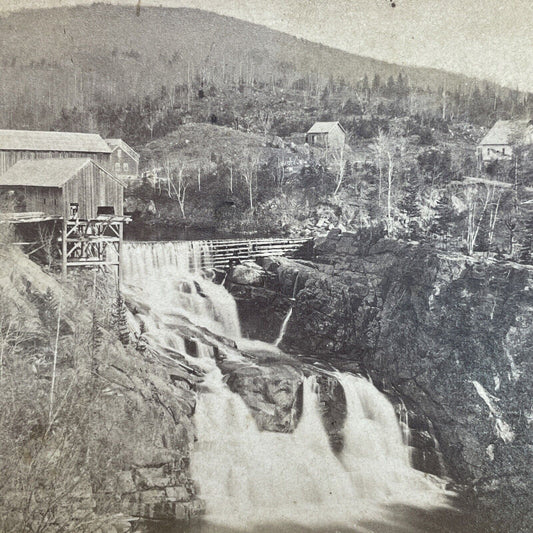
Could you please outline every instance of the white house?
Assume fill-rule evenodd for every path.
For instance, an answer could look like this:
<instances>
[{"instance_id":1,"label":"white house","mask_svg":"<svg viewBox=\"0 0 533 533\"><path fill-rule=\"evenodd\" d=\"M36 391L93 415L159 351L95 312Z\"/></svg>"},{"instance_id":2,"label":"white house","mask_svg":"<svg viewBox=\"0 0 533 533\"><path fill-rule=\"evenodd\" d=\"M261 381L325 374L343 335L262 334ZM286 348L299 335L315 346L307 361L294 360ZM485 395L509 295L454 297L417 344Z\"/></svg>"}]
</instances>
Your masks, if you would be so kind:
<instances>
[{"instance_id":1,"label":"white house","mask_svg":"<svg viewBox=\"0 0 533 533\"><path fill-rule=\"evenodd\" d=\"M311 128L306 132L306 143L312 146L318 146L330 148L340 148L345 144L346 138L346 131L340 123L337 121L335 122L315 122Z\"/></svg>"},{"instance_id":2,"label":"white house","mask_svg":"<svg viewBox=\"0 0 533 533\"><path fill-rule=\"evenodd\" d=\"M494 125L480 142L477 148L477 154L481 161L488 162L495 160L510 160L513 155L513 147L517 145L533 145L533 120L499 120Z\"/></svg>"}]
</instances>

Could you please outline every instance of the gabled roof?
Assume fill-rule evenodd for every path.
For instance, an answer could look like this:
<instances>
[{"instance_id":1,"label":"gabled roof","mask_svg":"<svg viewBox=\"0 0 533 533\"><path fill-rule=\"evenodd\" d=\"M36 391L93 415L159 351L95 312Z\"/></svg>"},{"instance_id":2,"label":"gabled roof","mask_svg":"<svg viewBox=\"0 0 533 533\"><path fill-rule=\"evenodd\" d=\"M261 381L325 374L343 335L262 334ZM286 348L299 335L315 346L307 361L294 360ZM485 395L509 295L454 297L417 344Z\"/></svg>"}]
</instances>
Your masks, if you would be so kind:
<instances>
[{"instance_id":1,"label":"gabled roof","mask_svg":"<svg viewBox=\"0 0 533 533\"><path fill-rule=\"evenodd\" d=\"M110 147L112 152L118 148L120 148L130 156L138 162L140 158L139 154L125 142L121 139L106 139L105 141Z\"/></svg>"},{"instance_id":2,"label":"gabled roof","mask_svg":"<svg viewBox=\"0 0 533 533\"><path fill-rule=\"evenodd\" d=\"M61 152L104 153L111 154L111 149L99 134L81 133L39 131L19 130L0 130L0 150L56 151Z\"/></svg>"},{"instance_id":3,"label":"gabled roof","mask_svg":"<svg viewBox=\"0 0 533 533\"><path fill-rule=\"evenodd\" d=\"M333 122L315 122L311 128L309 129L307 133L328 133L334 129L334 127L339 126L342 130L342 131L346 133L345 129L342 126L339 121Z\"/></svg>"},{"instance_id":4,"label":"gabled roof","mask_svg":"<svg viewBox=\"0 0 533 533\"><path fill-rule=\"evenodd\" d=\"M104 172L110 178L124 186L121 180L120 180L89 158L65 158L63 159L44 159L20 160L13 166L0 176L0 187L10 186L14 187L19 186L48 187L61 187L78 173L81 169L90 164L94 165Z\"/></svg>"},{"instance_id":5,"label":"gabled roof","mask_svg":"<svg viewBox=\"0 0 533 533\"><path fill-rule=\"evenodd\" d=\"M532 123L528 120L499 120L494 125L480 142L479 145L509 145L526 140L526 135L529 129L532 128Z\"/></svg>"}]
</instances>

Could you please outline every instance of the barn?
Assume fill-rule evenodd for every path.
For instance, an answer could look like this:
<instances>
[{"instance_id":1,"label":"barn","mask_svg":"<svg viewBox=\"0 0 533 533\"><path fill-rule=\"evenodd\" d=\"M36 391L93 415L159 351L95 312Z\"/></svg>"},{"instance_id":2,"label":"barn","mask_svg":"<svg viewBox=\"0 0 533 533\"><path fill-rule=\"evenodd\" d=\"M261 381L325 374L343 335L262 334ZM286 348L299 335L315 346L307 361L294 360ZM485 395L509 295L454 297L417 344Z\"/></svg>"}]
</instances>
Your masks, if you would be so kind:
<instances>
[{"instance_id":1,"label":"barn","mask_svg":"<svg viewBox=\"0 0 533 533\"><path fill-rule=\"evenodd\" d=\"M477 153L478 157L482 162L487 163L496 160L511 160L517 146L527 146L529 147L533 145L533 120L499 120L494 125L480 142L477 148Z\"/></svg>"},{"instance_id":2,"label":"barn","mask_svg":"<svg viewBox=\"0 0 533 533\"><path fill-rule=\"evenodd\" d=\"M338 121L334 122L315 122L311 128L306 132L306 143L327 148L340 148L346 143L346 131L340 123Z\"/></svg>"},{"instance_id":3,"label":"barn","mask_svg":"<svg viewBox=\"0 0 533 533\"><path fill-rule=\"evenodd\" d=\"M20 160L31 159L91 158L104 168L111 171L110 160L112 150L99 134L16 130L0 130L0 176Z\"/></svg>"},{"instance_id":4,"label":"barn","mask_svg":"<svg viewBox=\"0 0 533 533\"><path fill-rule=\"evenodd\" d=\"M59 216L67 220L77 219L82 220L91 220L100 215L123 215L123 194L124 186L122 182L92 159L84 158L74 158L70 159L48 159L20 160L0 176L0 190L9 191L17 197L17 211L42 213L46 215Z\"/></svg>"}]
</instances>

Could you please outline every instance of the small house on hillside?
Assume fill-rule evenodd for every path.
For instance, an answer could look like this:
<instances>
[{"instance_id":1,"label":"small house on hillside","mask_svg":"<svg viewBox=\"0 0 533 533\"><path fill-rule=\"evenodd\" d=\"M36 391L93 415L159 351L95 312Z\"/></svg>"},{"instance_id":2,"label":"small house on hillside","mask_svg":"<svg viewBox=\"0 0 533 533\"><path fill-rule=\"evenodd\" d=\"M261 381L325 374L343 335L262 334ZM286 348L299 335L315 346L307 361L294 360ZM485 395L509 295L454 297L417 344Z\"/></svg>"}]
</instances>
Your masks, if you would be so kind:
<instances>
[{"instance_id":1,"label":"small house on hillside","mask_svg":"<svg viewBox=\"0 0 533 533\"><path fill-rule=\"evenodd\" d=\"M335 122L315 122L311 128L306 132L306 143L312 146L317 146L329 148L340 148L345 144L346 138L346 131L340 123L337 121Z\"/></svg>"},{"instance_id":2,"label":"small house on hillside","mask_svg":"<svg viewBox=\"0 0 533 533\"><path fill-rule=\"evenodd\" d=\"M90 158L20 160L0 177L0 190L17 195L19 204L18 211L43 213L47 215L62 217L66 220L80 219L87 220L95 219L100 215L123 215L123 200L124 184L115 176Z\"/></svg>"},{"instance_id":3,"label":"small house on hillside","mask_svg":"<svg viewBox=\"0 0 533 533\"><path fill-rule=\"evenodd\" d=\"M111 150L112 150L110 160L110 169L116 176L124 181L137 179L139 175L139 163L140 157L137 152L121 139L105 139Z\"/></svg>"},{"instance_id":4,"label":"small house on hillside","mask_svg":"<svg viewBox=\"0 0 533 533\"><path fill-rule=\"evenodd\" d=\"M513 150L516 145L533 145L533 120L500 120L495 123L479 144L477 148L478 157L482 162L487 163L496 160L510 160L513 156Z\"/></svg>"},{"instance_id":5,"label":"small house on hillside","mask_svg":"<svg viewBox=\"0 0 533 533\"><path fill-rule=\"evenodd\" d=\"M20 160L31 159L38 159L91 158L104 168L109 169L109 163L112 150L106 142L97 134L62 132L32 131L19 130L0 130L0 176Z\"/></svg>"}]
</instances>

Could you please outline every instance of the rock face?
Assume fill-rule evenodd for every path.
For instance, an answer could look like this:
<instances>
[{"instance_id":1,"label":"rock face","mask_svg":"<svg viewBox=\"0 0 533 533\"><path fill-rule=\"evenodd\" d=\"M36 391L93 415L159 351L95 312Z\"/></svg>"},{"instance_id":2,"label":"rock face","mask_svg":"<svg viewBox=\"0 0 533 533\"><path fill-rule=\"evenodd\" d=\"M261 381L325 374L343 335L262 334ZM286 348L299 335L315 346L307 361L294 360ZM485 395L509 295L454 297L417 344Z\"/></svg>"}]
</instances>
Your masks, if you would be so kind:
<instances>
[{"instance_id":1,"label":"rock face","mask_svg":"<svg viewBox=\"0 0 533 533\"><path fill-rule=\"evenodd\" d=\"M301 413L301 406L298 406L298 395L300 391L302 380L302 373L287 365L276 364L268 366L254 367L243 365L229 370L227 383L230 389L240 395L247 405L261 430L279 432L288 432L293 431Z\"/></svg>"},{"instance_id":2,"label":"rock face","mask_svg":"<svg viewBox=\"0 0 533 533\"><path fill-rule=\"evenodd\" d=\"M293 311L282 345L284 349L327 359L340 356L359 363L382 389L397 391L409 408L433 423L420 425L411 433L412 444L432 446L434 432L442 449L428 463L434 462L441 452L449 474L458 482L468 484L478 496L477 501L486 504L495 531L530 531L533 526L531 504L533 449L531 392L533 388L532 358L533 344L533 270L516 264L491 261L438 251L428 246L377 239L333 231L327 237L317 242L315 267L284 259L277 262L276 272L281 293L288 298L294 295Z\"/></svg>"}]
</instances>

